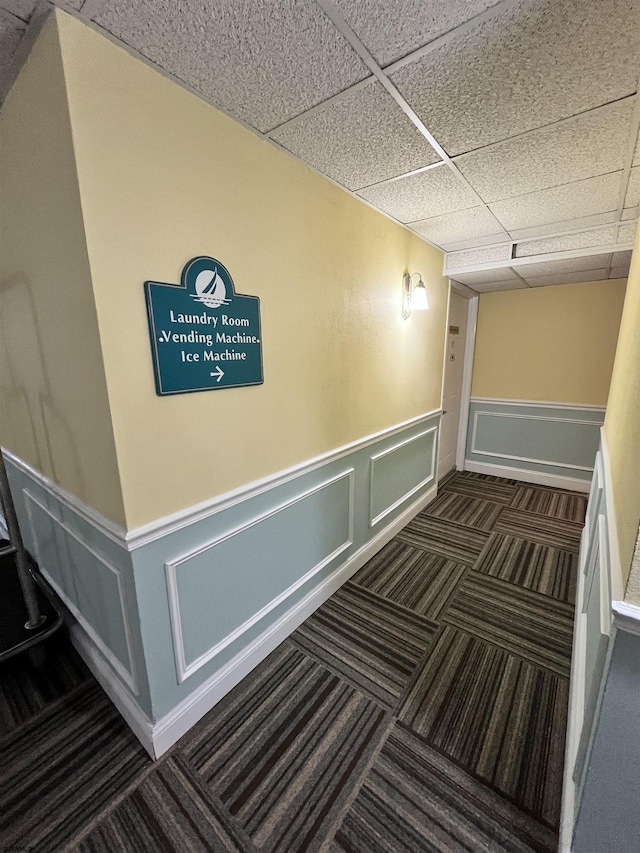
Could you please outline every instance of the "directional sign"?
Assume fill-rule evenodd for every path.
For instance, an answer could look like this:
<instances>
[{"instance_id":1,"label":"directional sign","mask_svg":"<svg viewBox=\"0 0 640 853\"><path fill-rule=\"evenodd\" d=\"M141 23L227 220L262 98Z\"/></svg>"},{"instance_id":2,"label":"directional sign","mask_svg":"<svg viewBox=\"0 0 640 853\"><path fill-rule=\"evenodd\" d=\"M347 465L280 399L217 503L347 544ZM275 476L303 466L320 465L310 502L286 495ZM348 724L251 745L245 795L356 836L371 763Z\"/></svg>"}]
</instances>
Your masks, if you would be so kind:
<instances>
[{"instance_id":1,"label":"directional sign","mask_svg":"<svg viewBox=\"0 0 640 853\"><path fill-rule=\"evenodd\" d=\"M191 260L184 267L179 285L150 281L144 283L157 395L161 396L259 384L263 383L262 352L259 297L236 294L233 281L227 269L216 259L202 255Z\"/></svg>"}]
</instances>

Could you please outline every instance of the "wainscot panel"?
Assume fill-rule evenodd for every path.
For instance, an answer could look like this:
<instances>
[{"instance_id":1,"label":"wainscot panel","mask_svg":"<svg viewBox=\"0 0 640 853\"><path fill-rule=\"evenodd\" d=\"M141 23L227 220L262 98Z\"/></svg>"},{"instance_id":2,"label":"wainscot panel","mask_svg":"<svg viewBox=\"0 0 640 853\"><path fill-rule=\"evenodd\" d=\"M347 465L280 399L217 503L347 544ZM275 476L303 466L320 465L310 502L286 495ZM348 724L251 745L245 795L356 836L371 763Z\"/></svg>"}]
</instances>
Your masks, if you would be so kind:
<instances>
[{"instance_id":1,"label":"wainscot panel","mask_svg":"<svg viewBox=\"0 0 640 853\"><path fill-rule=\"evenodd\" d=\"M470 404L465 460L465 469L564 488L588 491L599 441L600 428L604 419L604 407L582 407L559 403L540 403L525 401L472 398Z\"/></svg>"},{"instance_id":2,"label":"wainscot panel","mask_svg":"<svg viewBox=\"0 0 640 853\"><path fill-rule=\"evenodd\" d=\"M8 451L3 451L13 497L25 545L38 564L42 576L60 599L67 621L79 629L73 634L74 642L78 637L81 652L128 722L131 716L125 705L142 719L151 713L151 701L146 674L131 557L127 550L123 531Z\"/></svg>"}]
</instances>

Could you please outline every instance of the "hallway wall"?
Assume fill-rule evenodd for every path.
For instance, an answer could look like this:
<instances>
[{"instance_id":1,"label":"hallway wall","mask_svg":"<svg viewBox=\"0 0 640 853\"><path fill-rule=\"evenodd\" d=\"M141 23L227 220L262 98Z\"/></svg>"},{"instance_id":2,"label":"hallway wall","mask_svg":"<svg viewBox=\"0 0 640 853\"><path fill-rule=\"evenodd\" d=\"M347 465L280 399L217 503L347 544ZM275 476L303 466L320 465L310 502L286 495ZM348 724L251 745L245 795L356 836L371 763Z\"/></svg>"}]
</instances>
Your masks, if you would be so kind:
<instances>
[{"instance_id":1,"label":"hallway wall","mask_svg":"<svg viewBox=\"0 0 640 853\"><path fill-rule=\"evenodd\" d=\"M604 427L609 448L613 495L620 552L620 561L624 583L629 579L628 599L640 606L640 577L637 571L630 578L630 570L640 519L640 238L637 237L633 253L608 402Z\"/></svg>"},{"instance_id":2,"label":"hallway wall","mask_svg":"<svg viewBox=\"0 0 640 853\"><path fill-rule=\"evenodd\" d=\"M587 492L599 443L625 292L626 280L613 280L489 293L480 295L465 462L467 469Z\"/></svg>"},{"instance_id":3,"label":"hallway wall","mask_svg":"<svg viewBox=\"0 0 640 853\"><path fill-rule=\"evenodd\" d=\"M3 446L73 495L117 523L125 521L93 293L87 253L62 64L54 20L49 19L0 113L0 226L3 240L0 255L0 428Z\"/></svg>"},{"instance_id":4,"label":"hallway wall","mask_svg":"<svg viewBox=\"0 0 640 853\"><path fill-rule=\"evenodd\" d=\"M86 230L128 527L136 527L439 407L448 283L442 276L442 254L250 132L68 16L58 13L58 18ZM144 279L175 282L189 257L209 253L228 268L239 292L261 297L265 383L261 386L160 398L155 394L143 291ZM427 285L431 309L404 322L400 306L402 274L419 270Z\"/></svg>"}]
</instances>

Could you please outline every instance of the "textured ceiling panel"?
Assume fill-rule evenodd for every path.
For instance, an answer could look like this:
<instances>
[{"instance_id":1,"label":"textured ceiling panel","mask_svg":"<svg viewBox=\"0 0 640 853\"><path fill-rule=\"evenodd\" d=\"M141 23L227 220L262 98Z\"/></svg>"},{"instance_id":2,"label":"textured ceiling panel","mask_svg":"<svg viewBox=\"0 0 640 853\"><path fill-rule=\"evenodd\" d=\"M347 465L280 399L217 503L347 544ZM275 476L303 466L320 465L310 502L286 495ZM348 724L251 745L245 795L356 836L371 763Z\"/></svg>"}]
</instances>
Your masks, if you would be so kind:
<instances>
[{"instance_id":1,"label":"textured ceiling panel","mask_svg":"<svg viewBox=\"0 0 640 853\"><path fill-rule=\"evenodd\" d=\"M513 273L510 269L503 268L492 270L485 270L473 272L462 272L458 273L454 276L455 280L473 287L480 284L489 284L497 282L508 282L519 281L518 276Z\"/></svg>"},{"instance_id":2,"label":"textured ceiling panel","mask_svg":"<svg viewBox=\"0 0 640 853\"><path fill-rule=\"evenodd\" d=\"M36 0L0 0L0 8L1 8L25 20L29 19L36 5Z\"/></svg>"},{"instance_id":3,"label":"textured ceiling panel","mask_svg":"<svg viewBox=\"0 0 640 853\"><path fill-rule=\"evenodd\" d=\"M455 163L486 203L603 174L624 168L633 108L633 98L628 98L621 102L605 106L560 124L538 130L526 136L515 138L483 150L456 158Z\"/></svg>"},{"instance_id":4,"label":"textured ceiling panel","mask_svg":"<svg viewBox=\"0 0 640 853\"><path fill-rule=\"evenodd\" d=\"M480 283L473 285L473 289L479 293L483 293L527 288L527 285L519 279L516 278L512 281L508 281L485 283Z\"/></svg>"},{"instance_id":5,"label":"textured ceiling panel","mask_svg":"<svg viewBox=\"0 0 640 853\"><path fill-rule=\"evenodd\" d=\"M528 228L562 221L572 217L587 216L616 210L617 207L622 171L547 189L490 204L490 208L498 220L507 230Z\"/></svg>"},{"instance_id":6,"label":"textured ceiling panel","mask_svg":"<svg viewBox=\"0 0 640 853\"><path fill-rule=\"evenodd\" d=\"M624 203L625 207L633 207L640 204L640 167L631 168L627 190Z\"/></svg>"},{"instance_id":7,"label":"textured ceiling panel","mask_svg":"<svg viewBox=\"0 0 640 853\"><path fill-rule=\"evenodd\" d=\"M456 269L461 267L497 261L511 260L511 243L501 245L491 246L469 250L456 252L447 254L445 261L445 269Z\"/></svg>"},{"instance_id":8,"label":"textured ceiling panel","mask_svg":"<svg viewBox=\"0 0 640 853\"><path fill-rule=\"evenodd\" d=\"M313 0L217 0L214 7L199 0L104 0L94 21L191 86L212 102L262 131L267 131L369 75L368 69Z\"/></svg>"},{"instance_id":9,"label":"textured ceiling panel","mask_svg":"<svg viewBox=\"0 0 640 853\"><path fill-rule=\"evenodd\" d=\"M0 92L3 92L13 77L12 70L12 57L24 33L24 29L15 26L5 19L0 16Z\"/></svg>"},{"instance_id":10,"label":"textured ceiling panel","mask_svg":"<svg viewBox=\"0 0 640 853\"><path fill-rule=\"evenodd\" d=\"M608 224L614 222L616 218L616 211L605 213L582 217L521 229L510 229L511 237L517 240L527 239L532 237L545 236L573 231L577 231L594 226Z\"/></svg>"},{"instance_id":11,"label":"textured ceiling panel","mask_svg":"<svg viewBox=\"0 0 640 853\"><path fill-rule=\"evenodd\" d=\"M526 279L527 283L533 287L553 286L558 285L601 280L607 279L608 275L608 267L606 268L585 271L565 273L548 276L539 276Z\"/></svg>"},{"instance_id":12,"label":"textured ceiling panel","mask_svg":"<svg viewBox=\"0 0 640 853\"><path fill-rule=\"evenodd\" d=\"M474 206L478 202L475 194L463 185L448 167L442 166L380 186L367 189L358 193L361 197L390 215L403 222L411 222Z\"/></svg>"},{"instance_id":13,"label":"textured ceiling panel","mask_svg":"<svg viewBox=\"0 0 640 853\"><path fill-rule=\"evenodd\" d=\"M450 155L462 153L556 121L632 94L636 90L638 66L640 62L640 4L626 0L602 0L598 3L579 0L521 0L505 5L503 11L413 63L403 66L393 74L393 81L430 130Z\"/></svg>"},{"instance_id":14,"label":"textured ceiling panel","mask_svg":"<svg viewBox=\"0 0 640 853\"><path fill-rule=\"evenodd\" d=\"M471 239L495 234L500 231L500 225L488 210L481 206L477 206L412 223L411 227L419 234L440 246L448 242L456 240L462 234Z\"/></svg>"},{"instance_id":15,"label":"textured ceiling panel","mask_svg":"<svg viewBox=\"0 0 640 853\"><path fill-rule=\"evenodd\" d=\"M327 175L350 189L357 189L407 172L438 161L439 157L426 140L382 86L377 81L361 88L291 124L274 133L273 138L287 149Z\"/></svg>"},{"instance_id":16,"label":"textured ceiling panel","mask_svg":"<svg viewBox=\"0 0 640 853\"><path fill-rule=\"evenodd\" d=\"M631 261L632 253L631 249L625 251L617 252L613 253L611 264L612 267L628 267Z\"/></svg>"},{"instance_id":17,"label":"textured ceiling panel","mask_svg":"<svg viewBox=\"0 0 640 853\"><path fill-rule=\"evenodd\" d=\"M611 259L611 253L575 258L561 259L517 266L518 273L528 281L534 277L543 276L550 276L574 272L604 268L609 266Z\"/></svg>"},{"instance_id":18,"label":"textured ceiling panel","mask_svg":"<svg viewBox=\"0 0 640 853\"><path fill-rule=\"evenodd\" d=\"M618 230L618 234L617 243L633 243L636 234L637 222L622 225Z\"/></svg>"},{"instance_id":19,"label":"textured ceiling panel","mask_svg":"<svg viewBox=\"0 0 640 853\"><path fill-rule=\"evenodd\" d=\"M532 255L542 254L613 244L616 240L616 230L614 226L601 229L524 242L516 245L515 257L524 257Z\"/></svg>"},{"instance_id":20,"label":"textured ceiling panel","mask_svg":"<svg viewBox=\"0 0 640 853\"><path fill-rule=\"evenodd\" d=\"M379 64L383 67L399 59L500 2L500 0L403 0L400 14L398 4L384 0L334 0L334 4Z\"/></svg>"}]
</instances>

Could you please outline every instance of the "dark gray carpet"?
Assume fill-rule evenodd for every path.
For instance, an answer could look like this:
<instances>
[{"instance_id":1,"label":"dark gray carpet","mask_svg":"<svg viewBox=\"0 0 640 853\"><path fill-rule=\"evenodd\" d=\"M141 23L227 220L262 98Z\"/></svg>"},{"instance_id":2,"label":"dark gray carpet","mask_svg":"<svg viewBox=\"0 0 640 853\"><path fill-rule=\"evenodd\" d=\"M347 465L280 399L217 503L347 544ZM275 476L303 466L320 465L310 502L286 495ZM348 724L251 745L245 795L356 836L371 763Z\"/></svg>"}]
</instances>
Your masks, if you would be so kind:
<instances>
[{"instance_id":1,"label":"dark gray carpet","mask_svg":"<svg viewBox=\"0 0 640 853\"><path fill-rule=\"evenodd\" d=\"M0 708L0 850L82 853L189 853L193 851L378 853L467 852L553 853L557 847L578 546L585 509L585 496L476 474L456 474L446 482L438 497L243 681L160 761L152 763L72 650L60 646L41 672L20 658L1 669Z\"/></svg>"}]
</instances>

